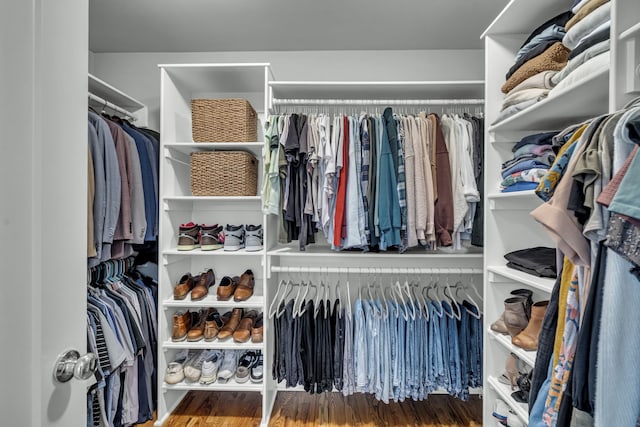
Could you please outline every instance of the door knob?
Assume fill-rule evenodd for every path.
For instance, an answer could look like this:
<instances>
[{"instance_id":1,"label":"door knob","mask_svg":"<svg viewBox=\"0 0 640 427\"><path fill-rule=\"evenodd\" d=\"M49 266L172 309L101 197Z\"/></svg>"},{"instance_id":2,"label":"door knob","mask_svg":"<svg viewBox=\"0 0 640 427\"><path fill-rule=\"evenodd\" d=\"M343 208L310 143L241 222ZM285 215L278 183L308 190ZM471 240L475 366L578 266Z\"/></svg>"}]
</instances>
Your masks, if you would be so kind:
<instances>
[{"instance_id":1,"label":"door knob","mask_svg":"<svg viewBox=\"0 0 640 427\"><path fill-rule=\"evenodd\" d=\"M83 356L76 350L67 350L59 355L54 365L54 378L57 382L64 383L69 381L74 378L81 380L85 380L93 375L97 368L97 356L93 353L88 353Z\"/></svg>"}]
</instances>

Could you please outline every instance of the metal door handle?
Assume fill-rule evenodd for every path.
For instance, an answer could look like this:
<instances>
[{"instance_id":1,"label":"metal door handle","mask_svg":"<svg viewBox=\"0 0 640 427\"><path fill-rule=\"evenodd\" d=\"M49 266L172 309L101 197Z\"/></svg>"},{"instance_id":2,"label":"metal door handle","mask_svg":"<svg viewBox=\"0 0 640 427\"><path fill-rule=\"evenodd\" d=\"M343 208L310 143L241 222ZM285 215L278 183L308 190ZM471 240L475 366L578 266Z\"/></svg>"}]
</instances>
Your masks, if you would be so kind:
<instances>
[{"instance_id":1,"label":"metal door handle","mask_svg":"<svg viewBox=\"0 0 640 427\"><path fill-rule=\"evenodd\" d=\"M83 356L76 350L67 350L59 355L54 365L54 378L57 382L64 383L69 381L74 378L81 380L85 380L91 377L97 369L97 356L93 353L88 353Z\"/></svg>"}]
</instances>

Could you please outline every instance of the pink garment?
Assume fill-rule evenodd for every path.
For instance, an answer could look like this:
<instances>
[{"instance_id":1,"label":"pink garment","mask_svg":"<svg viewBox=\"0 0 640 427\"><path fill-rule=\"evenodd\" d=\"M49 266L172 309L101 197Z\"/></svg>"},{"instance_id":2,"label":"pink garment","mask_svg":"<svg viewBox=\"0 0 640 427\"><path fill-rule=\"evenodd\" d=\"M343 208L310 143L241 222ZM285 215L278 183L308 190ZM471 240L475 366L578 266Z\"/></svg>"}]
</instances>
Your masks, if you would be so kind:
<instances>
[{"instance_id":1,"label":"pink garment","mask_svg":"<svg viewBox=\"0 0 640 427\"><path fill-rule=\"evenodd\" d=\"M130 156L129 149L129 145L126 139L125 134L121 127L109 120L105 120L109 128L113 138L117 156L121 181L121 196L120 211L114 234L114 245L116 240L128 240L133 237L132 232L131 197L129 180L128 161ZM124 243L116 246L123 246L117 250L118 254L123 253ZM113 253L111 257L116 258Z\"/></svg>"},{"instance_id":2,"label":"pink garment","mask_svg":"<svg viewBox=\"0 0 640 427\"><path fill-rule=\"evenodd\" d=\"M639 148L638 146L635 146L630 154L616 174L612 178L610 181L604 188L598 197L597 202L605 207L609 207L629 167Z\"/></svg>"}]
</instances>

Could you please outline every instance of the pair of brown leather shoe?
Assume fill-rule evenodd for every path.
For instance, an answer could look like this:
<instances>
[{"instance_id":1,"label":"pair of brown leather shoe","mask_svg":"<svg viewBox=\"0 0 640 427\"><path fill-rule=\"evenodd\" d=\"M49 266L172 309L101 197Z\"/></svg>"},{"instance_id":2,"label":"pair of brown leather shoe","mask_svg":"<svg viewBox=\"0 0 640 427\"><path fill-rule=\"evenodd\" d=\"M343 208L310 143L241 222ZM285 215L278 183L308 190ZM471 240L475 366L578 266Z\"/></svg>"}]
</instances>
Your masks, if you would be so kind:
<instances>
[{"instance_id":1,"label":"pair of brown leather shoe","mask_svg":"<svg viewBox=\"0 0 640 427\"><path fill-rule=\"evenodd\" d=\"M194 325L198 322L199 318L197 312L193 312L186 310L188 311L182 311L176 312L173 316L173 324L172 335L171 340L177 342L184 341L187 337L188 332L191 328Z\"/></svg>"},{"instance_id":2,"label":"pair of brown leather shoe","mask_svg":"<svg viewBox=\"0 0 640 427\"><path fill-rule=\"evenodd\" d=\"M197 311L176 312L173 317L173 324L172 341L182 341L186 340L192 342L198 341L204 338L207 341L211 341L216 338L219 330L224 325L224 320L215 308L204 308Z\"/></svg>"},{"instance_id":3,"label":"pair of brown leather shoe","mask_svg":"<svg viewBox=\"0 0 640 427\"><path fill-rule=\"evenodd\" d=\"M235 276L232 278L228 276L223 277L217 289L217 299L221 301L228 301L233 295L234 301L239 302L245 301L253 295L253 291L255 284L254 276L252 270L248 269L239 278Z\"/></svg>"},{"instance_id":4,"label":"pair of brown leather shoe","mask_svg":"<svg viewBox=\"0 0 640 427\"><path fill-rule=\"evenodd\" d=\"M218 333L218 339L223 340L233 336L234 341L241 343L247 342L252 337L254 329L256 329L256 339L258 339L258 319L260 319L260 324L259 339L262 339L262 314L259 315L256 310L251 310L246 312L245 314L242 308L234 308L230 313L226 313L224 317L229 315L228 319ZM254 341L258 343L262 341Z\"/></svg>"},{"instance_id":5,"label":"pair of brown leather shoe","mask_svg":"<svg viewBox=\"0 0 640 427\"><path fill-rule=\"evenodd\" d=\"M209 268L209 270L199 275L194 277L189 273L184 274L178 283L174 288L174 299L179 300L185 299L187 295L191 292L191 301L199 301L203 299L208 295L209 289L215 282L215 276L213 270Z\"/></svg>"}]
</instances>

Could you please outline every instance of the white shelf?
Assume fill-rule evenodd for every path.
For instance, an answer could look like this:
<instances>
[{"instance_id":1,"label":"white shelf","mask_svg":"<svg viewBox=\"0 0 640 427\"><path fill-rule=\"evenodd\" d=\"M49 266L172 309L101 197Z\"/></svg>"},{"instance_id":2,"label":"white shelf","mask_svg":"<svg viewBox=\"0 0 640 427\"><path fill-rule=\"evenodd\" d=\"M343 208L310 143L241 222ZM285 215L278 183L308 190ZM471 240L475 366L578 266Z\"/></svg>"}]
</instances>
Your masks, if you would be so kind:
<instances>
[{"instance_id":1,"label":"white shelf","mask_svg":"<svg viewBox=\"0 0 640 427\"><path fill-rule=\"evenodd\" d=\"M511 396L513 392L510 385L503 384L498 381L495 377L489 376L487 380L492 389L494 389L501 399L515 412L522 422L528 425L529 418L528 413L528 409L526 404L515 401Z\"/></svg>"},{"instance_id":2,"label":"white shelf","mask_svg":"<svg viewBox=\"0 0 640 427\"><path fill-rule=\"evenodd\" d=\"M413 249L401 254L396 251L366 252L334 251L326 246L312 245L308 245L305 251L299 251L297 247L286 246L269 250L268 255L274 256L297 257L326 257L333 258L338 257L344 259L345 257L354 258L403 258L401 259L420 258L455 259L476 259L481 260L483 256L482 248L470 248L464 251L449 252L444 249L436 251L428 251L417 249Z\"/></svg>"},{"instance_id":3,"label":"white shelf","mask_svg":"<svg viewBox=\"0 0 640 427\"><path fill-rule=\"evenodd\" d=\"M526 210L531 211L543 203L541 199L537 197L534 190L526 190L528 191L508 192L501 192L491 193L487 195L488 205L488 209L493 210Z\"/></svg>"},{"instance_id":4,"label":"white shelf","mask_svg":"<svg viewBox=\"0 0 640 427\"><path fill-rule=\"evenodd\" d=\"M539 0L535 1L521 0L511 0L489 26L481 36L483 38L488 35L497 34L512 34L529 33L549 19L563 12L571 9L572 1L566 0L561 1L553 0Z\"/></svg>"},{"instance_id":5,"label":"white shelf","mask_svg":"<svg viewBox=\"0 0 640 427\"><path fill-rule=\"evenodd\" d=\"M524 362L530 367L534 367L535 363L536 355L536 351L527 351L519 347L512 344L511 339L509 335L503 335L495 332L489 329L488 332L490 337L498 342L510 352L514 353L520 359Z\"/></svg>"},{"instance_id":6,"label":"white shelf","mask_svg":"<svg viewBox=\"0 0 640 427\"><path fill-rule=\"evenodd\" d=\"M145 105L141 102L123 92L100 79L88 73L88 91L108 101L133 113L138 110L145 108Z\"/></svg>"},{"instance_id":7,"label":"white shelf","mask_svg":"<svg viewBox=\"0 0 640 427\"><path fill-rule=\"evenodd\" d=\"M264 249L259 251L248 251L245 249L241 249L237 251L226 251L222 249L207 251L196 249L188 251L180 251L176 249L162 251L162 255L167 256L261 256L265 253Z\"/></svg>"},{"instance_id":8,"label":"white shelf","mask_svg":"<svg viewBox=\"0 0 640 427\"><path fill-rule=\"evenodd\" d=\"M489 282L497 284L497 283L514 282L540 290L547 293L551 293L555 284L556 279L538 277L527 273L504 266L489 266L486 268L489 273Z\"/></svg>"},{"instance_id":9,"label":"white shelf","mask_svg":"<svg viewBox=\"0 0 640 427\"><path fill-rule=\"evenodd\" d=\"M465 81L273 81L269 83L273 93L273 97L279 99L287 98L340 99L424 99L484 98L484 80L467 80Z\"/></svg>"},{"instance_id":10,"label":"white shelf","mask_svg":"<svg viewBox=\"0 0 640 427\"><path fill-rule=\"evenodd\" d=\"M216 340L209 342L202 340L194 342L184 341L180 342L166 341L162 344L162 349L200 349L204 350L209 349L232 350L264 350L264 343L252 343L250 340L245 343L236 343L231 337L223 341Z\"/></svg>"},{"instance_id":11,"label":"white shelf","mask_svg":"<svg viewBox=\"0 0 640 427\"><path fill-rule=\"evenodd\" d=\"M196 383L192 383L185 381L171 385L164 382L162 386L163 390L190 391L190 390L199 391L257 391L259 392L263 390L263 383L253 383L249 380L244 383L238 383L234 378L223 384L217 382L207 385Z\"/></svg>"},{"instance_id":12,"label":"white shelf","mask_svg":"<svg viewBox=\"0 0 640 427\"><path fill-rule=\"evenodd\" d=\"M165 307L174 307L178 308L182 307L186 308L191 307L197 308L204 307L227 308L231 309L239 307L252 308L264 308L264 297L259 295L254 295L245 301L241 302L235 302L232 297L229 301L218 301L216 295L209 293L205 298L199 301L191 301L191 297L190 295L186 298L182 300L176 300L172 298L165 299L161 304ZM259 288L254 287L254 291Z\"/></svg>"},{"instance_id":13,"label":"white shelf","mask_svg":"<svg viewBox=\"0 0 640 427\"><path fill-rule=\"evenodd\" d=\"M161 199L166 202L198 201L227 202L236 202L240 201L253 202L260 201L262 196L168 196Z\"/></svg>"},{"instance_id":14,"label":"white shelf","mask_svg":"<svg viewBox=\"0 0 640 427\"><path fill-rule=\"evenodd\" d=\"M174 143L164 143L164 148L174 151L180 152L187 155L193 152L206 151L249 151L257 157L261 157L262 150L264 146L264 142L216 142L214 143L176 142Z\"/></svg>"},{"instance_id":15,"label":"white shelf","mask_svg":"<svg viewBox=\"0 0 640 427\"><path fill-rule=\"evenodd\" d=\"M516 131L530 131L559 130L569 125L603 114L608 111L609 88L609 71L605 70L585 80L566 88L552 97L547 98L516 114L494 125L488 126L488 132ZM534 7L540 7L537 2L531 2Z\"/></svg>"},{"instance_id":16,"label":"white shelf","mask_svg":"<svg viewBox=\"0 0 640 427\"><path fill-rule=\"evenodd\" d=\"M637 23L620 34L619 39L620 40L624 40L632 37L638 33L640 33L640 22Z\"/></svg>"},{"instance_id":17,"label":"white shelf","mask_svg":"<svg viewBox=\"0 0 640 427\"><path fill-rule=\"evenodd\" d=\"M228 63L224 64L161 64L157 67L165 70L176 86L186 93L200 93L205 87L207 92L216 93L265 92L265 69L270 63ZM259 110L261 106L255 104L253 107Z\"/></svg>"}]
</instances>

